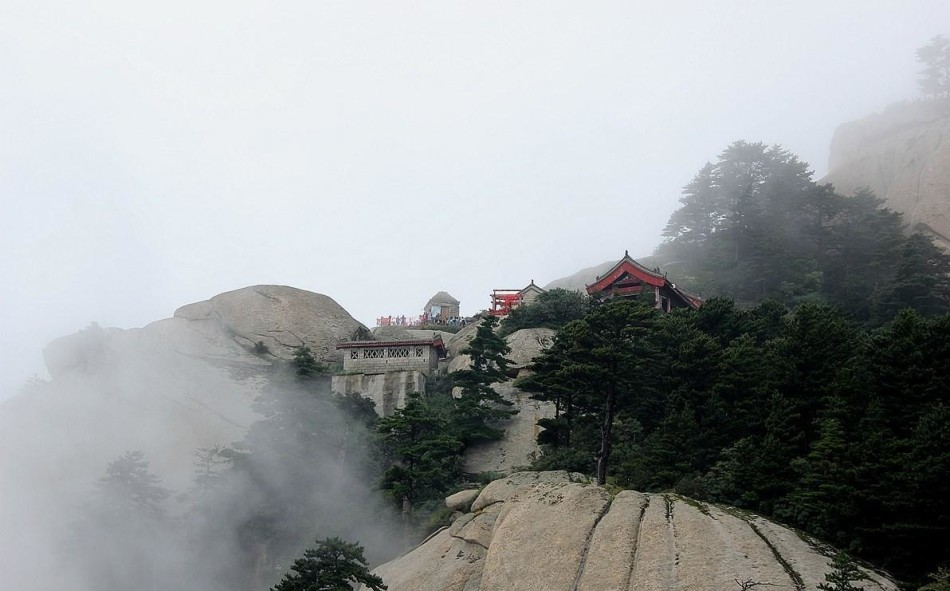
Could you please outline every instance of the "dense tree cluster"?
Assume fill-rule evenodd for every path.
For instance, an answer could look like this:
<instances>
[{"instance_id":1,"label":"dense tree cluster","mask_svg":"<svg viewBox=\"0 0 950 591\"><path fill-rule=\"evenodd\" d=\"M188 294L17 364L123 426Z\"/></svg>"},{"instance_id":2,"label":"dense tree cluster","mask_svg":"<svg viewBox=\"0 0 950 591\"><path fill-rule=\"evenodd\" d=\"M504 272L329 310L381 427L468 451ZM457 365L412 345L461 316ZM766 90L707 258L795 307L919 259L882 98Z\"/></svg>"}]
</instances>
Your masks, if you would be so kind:
<instances>
[{"instance_id":1,"label":"dense tree cluster","mask_svg":"<svg viewBox=\"0 0 950 591\"><path fill-rule=\"evenodd\" d=\"M579 292L558 288L554 288L538 295L533 302L514 308L508 316L502 321L498 334L503 337L525 328L543 328L558 329L568 322L581 318L587 311L589 304L587 296Z\"/></svg>"},{"instance_id":2,"label":"dense tree cluster","mask_svg":"<svg viewBox=\"0 0 950 591\"><path fill-rule=\"evenodd\" d=\"M697 311L677 311L664 315L638 302L610 301L562 329L550 348L533 362L534 374L520 380L521 387L556 405L556 418L545 421L538 467L580 470L641 491L671 490L772 515L913 579L950 559L945 541L950 527L950 411L950 315L927 318L908 310L874 331L860 327L839 309L811 302L790 311L773 300L748 310L738 310L731 300L713 298Z\"/></svg>"},{"instance_id":3,"label":"dense tree cluster","mask_svg":"<svg viewBox=\"0 0 950 591\"><path fill-rule=\"evenodd\" d=\"M404 407L396 410L392 416L379 419L376 429L381 444L380 449L386 465L382 478L382 486L401 507L405 525L410 528L414 508L424 501L443 498L447 489L460 480L462 443L450 428L450 415L429 403L417 393L412 393L409 397Z\"/></svg>"},{"instance_id":4,"label":"dense tree cluster","mask_svg":"<svg viewBox=\"0 0 950 591\"><path fill-rule=\"evenodd\" d=\"M907 306L928 313L950 312L950 259L924 235L904 236L901 215L886 208L868 191L862 190L849 197L836 194L831 186L815 184L807 165L783 148L739 141L726 148L715 163L707 163L684 190L680 208L673 213L664 231L667 240L657 249L669 272L677 274L688 287L706 295L729 297L746 304L772 297L790 306L802 302L827 302L840 306L859 320L880 323Z\"/></svg>"},{"instance_id":5,"label":"dense tree cluster","mask_svg":"<svg viewBox=\"0 0 950 591\"><path fill-rule=\"evenodd\" d=\"M445 509L443 501L446 494L457 488L462 480L462 454L467 446L499 438L505 435L499 424L513 414L511 402L506 400L493 388L494 384L509 380L506 373L509 362L505 357L510 348L496 331L497 319L489 316L480 323L472 340L460 353L470 356L470 366L445 377L433 377L427 385L427 396L410 395L404 407L396 410L392 416L380 419L376 427L383 472L382 487L401 509L407 531L414 527L426 529L427 522L437 518Z\"/></svg>"}]
</instances>

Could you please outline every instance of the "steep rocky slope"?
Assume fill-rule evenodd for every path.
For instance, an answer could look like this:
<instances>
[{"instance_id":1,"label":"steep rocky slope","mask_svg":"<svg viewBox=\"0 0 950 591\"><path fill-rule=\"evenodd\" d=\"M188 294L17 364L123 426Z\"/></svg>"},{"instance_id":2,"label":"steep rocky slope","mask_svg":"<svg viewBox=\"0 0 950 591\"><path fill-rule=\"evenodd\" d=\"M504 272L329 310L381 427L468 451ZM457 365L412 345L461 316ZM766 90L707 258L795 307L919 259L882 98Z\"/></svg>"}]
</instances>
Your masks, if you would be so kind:
<instances>
[{"instance_id":1,"label":"steep rocky slope","mask_svg":"<svg viewBox=\"0 0 950 591\"><path fill-rule=\"evenodd\" d=\"M822 181L832 183L838 192L848 194L861 187L868 187L886 201L887 206L901 212L911 229L929 231L945 248L950 246L950 104L945 101L919 101L891 106L883 112L841 125L835 132L830 150L829 173Z\"/></svg>"},{"instance_id":2,"label":"steep rocky slope","mask_svg":"<svg viewBox=\"0 0 950 591\"><path fill-rule=\"evenodd\" d=\"M329 297L285 286L253 286L221 294L206 301L184 306L170 318L151 323L145 328L125 330L94 327L53 341L43 352L53 381L42 389L42 395L22 396L4 404L0 416L0 459L6 465L15 464L31 440L54 462L43 462L31 468L33 477L45 467L65 465L67 472L98 474L106 463L128 449L144 450L160 474L170 485L191 477L190 457L195 448L237 441L257 415L251 407L276 358L289 359L296 347L306 343L322 360L336 360L335 342L347 339L360 324ZM256 342L263 341L269 353L254 356L251 352Z\"/></svg>"},{"instance_id":3,"label":"steep rocky slope","mask_svg":"<svg viewBox=\"0 0 950 591\"><path fill-rule=\"evenodd\" d=\"M61 542L61 533L89 497L107 464L129 450L141 450L164 487L181 493L193 485L195 449L219 444L227 446L242 438L252 423L260 418L252 405L273 369L274 359L291 357L294 348L305 343L327 360L336 341L347 339L360 324L327 296L283 286L256 286L233 291L179 309L174 316L138 329L122 330L93 327L53 342L43 351L52 379L0 404L0 531L8 543L0 557L0 573L47 572L51 553ZM258 341L263 341L271 353L258 356L250 352Z\"/></svg>"},{"instance_id":4,"label":"steep rocky slope","mask_svg":"<svg viewBox=\"0 0 950 591\"><path fill-rule=\"evenodd\" d=\"M677 496L624 491L612 497L606 490L583 482L583 477L562 472L518 473L489 484L472 503L470 510L408 554L375 569L392 591L519 591L528 589L543 591L707 591L739 590L738 581L752 581L779 591L802 591L816 588L830 569L829 548L762 518L691 501ZM866 591L896 591L896 584L876 572L864 571L870 580L861 582Z\"/></svg>"}]
</instances>

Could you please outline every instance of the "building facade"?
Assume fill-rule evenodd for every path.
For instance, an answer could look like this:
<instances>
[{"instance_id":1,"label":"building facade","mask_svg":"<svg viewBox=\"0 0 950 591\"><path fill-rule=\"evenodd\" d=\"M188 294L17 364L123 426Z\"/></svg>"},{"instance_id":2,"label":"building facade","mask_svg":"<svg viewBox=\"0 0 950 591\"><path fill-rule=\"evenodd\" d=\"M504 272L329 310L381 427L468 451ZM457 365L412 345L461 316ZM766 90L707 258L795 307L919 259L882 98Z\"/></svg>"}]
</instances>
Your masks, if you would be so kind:
<instances>
[{"instance_id":1,"label":"building facade","mask_svg":"<svg viewBox=\"0 0 950 591\"><path fill-rule=\"evenodd\" d=\"M593 297L609 298L618 297L625 298L652 297L655 307L667 312L675 308L687 308L698 309L702 304L702 298L679 288L657 269L649 269L641 265L626 253L624 257L606 273L600 276L586 288L587 293Z\"/></svg>"},{"instance_id":2,"label":"building facade","mask_svg":"<svg viewBox=\"0 0 950 591\"><path fill-rule=\"evenodd\" d=\"M428 375L437 370L439 360L446 357L445 347L441 337L429 340L371 341L354 341L339 343L336 348L343 351L343 370L347 373L377 374L395 371L419 371Z\"/></svg>"},{"instance_id":3,"label":"building facade","mask_svg":"<svg viewBox=\"0 0 950 591\"><path fill-rule=\"evenodd\" d=\"M425 304L424 311L424 315L431 323L445 323L452 319L456 319L460 318L460 302L445 291L439 291Z\"/></svg>"}]
</instances>

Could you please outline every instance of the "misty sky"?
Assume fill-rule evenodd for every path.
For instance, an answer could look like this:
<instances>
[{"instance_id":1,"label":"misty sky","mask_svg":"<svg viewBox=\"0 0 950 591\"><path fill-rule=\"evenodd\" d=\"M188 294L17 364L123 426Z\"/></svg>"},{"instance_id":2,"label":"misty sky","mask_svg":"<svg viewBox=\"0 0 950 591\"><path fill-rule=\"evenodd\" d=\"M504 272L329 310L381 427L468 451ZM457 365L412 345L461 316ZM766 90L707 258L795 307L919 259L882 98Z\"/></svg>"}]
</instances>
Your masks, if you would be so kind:
<instances>
[{"instance_id":1,"label":"misty sky","mask_svg":"<svg viewBox=\"0 0 950 591\"><path fill-rule=\"evenodd\" d=\"M429 296L444 289L461 300L464 314L487 307L490 290L551 281L607 259L650 254L686 182L734 139L783 144L823 174L834 127L915 95L915 49L937 34L950 32L950 1L766 2L537 2L111 2L0 0L0 390L8 393L42 368L41 349L49 341L98 321L102 326L135 327L170 316L179 306L252 284L285 284L330 295L368 326L383 314L418 314Z\"/></svg>"}]
</instances>

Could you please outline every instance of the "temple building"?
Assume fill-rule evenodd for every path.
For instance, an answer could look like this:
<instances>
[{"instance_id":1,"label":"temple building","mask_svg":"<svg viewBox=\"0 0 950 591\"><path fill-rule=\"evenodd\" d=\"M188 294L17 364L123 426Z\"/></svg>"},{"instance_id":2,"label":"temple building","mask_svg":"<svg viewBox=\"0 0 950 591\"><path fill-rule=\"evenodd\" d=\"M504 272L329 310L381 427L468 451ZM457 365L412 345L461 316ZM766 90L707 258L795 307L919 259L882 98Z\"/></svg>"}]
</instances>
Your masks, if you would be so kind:
<instances>
[{"instance_id":1,"label":"temple building","mask_svg":"<svg viewBox=\"0 0 950 591\"><path fill-rule=\"evenodd\" d=\"M544 289L536 285L532 279L529 285L522 289L494 289L490 297L491 299L491 306L488 312L495 316L507 316L514 309L522 305L533 303L541 294L545 293Z\"/></svg>"},{"instance_id":2,"label":"temple building","mask_svg":"<svg viewBox=\"0 0 950 591\"><path fill-rule=\"evenodd\" d=\"M545 293L544 289L536 285L532 279L529 285L519 291L521 305L533 303L541 294Z\"/></svg>"},{"instance_id":3,"label":"temple building","mask_svg":"<svg viewBox=\"0 0 950 591\"><path fill-rule=\"evenodd\" d=\"M586 287L587 293L593 297L599 297L607 299L615 297L627 298L642 297L652 291L655 307L667 312L675 308L687 308L698 309L702 304L702 298L683 289L679 288L657 269L649 269L641 265L625 252L624 257L608 271Z\"/></svg>"}]
</instances>

